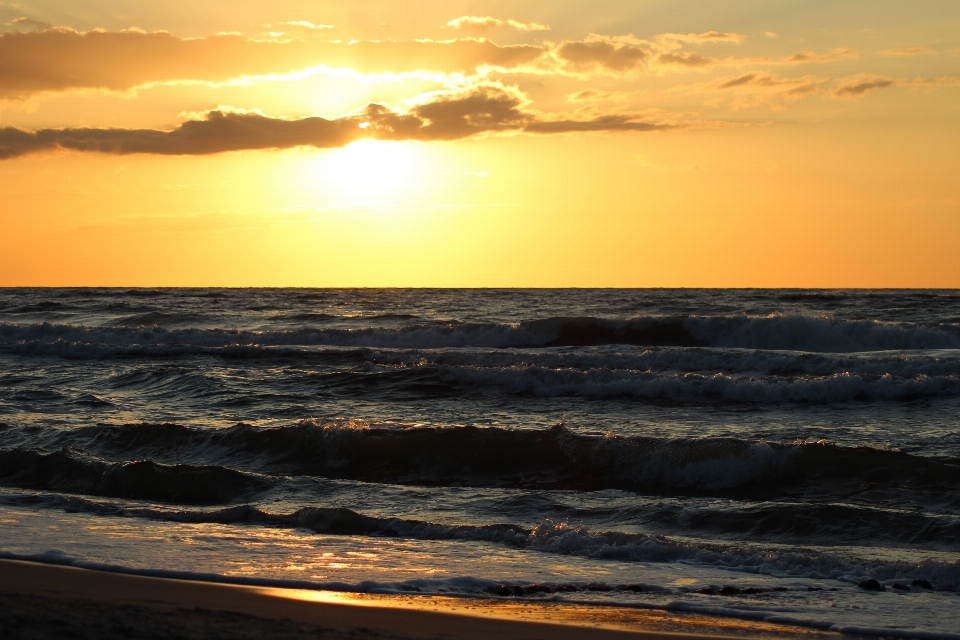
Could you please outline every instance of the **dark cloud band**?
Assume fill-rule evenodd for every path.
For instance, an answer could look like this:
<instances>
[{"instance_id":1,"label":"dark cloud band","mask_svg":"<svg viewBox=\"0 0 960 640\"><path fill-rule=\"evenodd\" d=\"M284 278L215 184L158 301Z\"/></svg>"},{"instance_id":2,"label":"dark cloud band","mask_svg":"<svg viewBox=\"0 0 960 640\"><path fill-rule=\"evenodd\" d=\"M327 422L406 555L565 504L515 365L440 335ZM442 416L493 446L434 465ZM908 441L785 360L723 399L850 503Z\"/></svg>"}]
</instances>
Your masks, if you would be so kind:
<instances>
[{"instance_id":1,"label":"dark cloud band","mask_svg":"<svg viewBox=\"0 0 960 640\"><path fill-rule=\"evenodd\" d=\"M371 104L361 110L337 119L313 117L298 119L271 118L258 113L219 111L208 112L204 119L187 121L174 130L91 128L44 129L29 131L8 127L0 129L0 160L39 152L59 149L113 154L202 155L241 150L280 149L302 146L321 148L340 147L362 138L386 140L454 140L491 132L516 131L544 134L595 131L650 131L676 127L641 121L625 115L607 115L585 120L564 120L548 119L525 110L523 96L514 90L493 84L473 86L459 91L435 93L426 101L402 113L380 104Z\"/></svg>"}]
</instances>

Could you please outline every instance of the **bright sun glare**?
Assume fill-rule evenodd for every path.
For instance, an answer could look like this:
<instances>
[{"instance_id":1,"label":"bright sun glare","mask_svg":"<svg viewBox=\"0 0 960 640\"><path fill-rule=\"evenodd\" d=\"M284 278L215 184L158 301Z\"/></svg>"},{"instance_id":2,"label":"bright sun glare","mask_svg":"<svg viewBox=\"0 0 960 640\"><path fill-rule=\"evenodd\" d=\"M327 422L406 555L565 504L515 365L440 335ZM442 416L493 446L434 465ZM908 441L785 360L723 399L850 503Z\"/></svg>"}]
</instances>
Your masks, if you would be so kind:
<instances>
[{"instance_id":1,"label":"bright sun glare","mask_svg":"<svg viewBox=\"0 0 960 640\"><path fill-rule=\"evenodd\" d=\"M427 169L425 154L420 144L409 142L394 142L371 140L361 140L344 147L320 155L312 165L310 172L319 192L326 196L333 195L344 204L375 203L381 205L395 204L407 198L420 187Z\"/></svg>"}]
</instances>

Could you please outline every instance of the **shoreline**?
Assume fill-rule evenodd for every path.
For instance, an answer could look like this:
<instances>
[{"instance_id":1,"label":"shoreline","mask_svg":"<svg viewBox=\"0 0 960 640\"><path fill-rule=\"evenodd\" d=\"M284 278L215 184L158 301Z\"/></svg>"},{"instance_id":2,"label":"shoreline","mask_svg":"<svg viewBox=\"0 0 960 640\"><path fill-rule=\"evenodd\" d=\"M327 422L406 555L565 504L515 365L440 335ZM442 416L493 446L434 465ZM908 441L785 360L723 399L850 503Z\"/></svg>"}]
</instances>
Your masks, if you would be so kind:
<instances>
[{"instance_id":1,"label":"shoreline","mask_svg":"<svg viewBox=\"0 0 960 640\"><path fill-rule=\"evenodd\" d=\"M688 640L716 638L830 636L837 639L840 634L658 611L608 609L563 604L460 599L431 596L387 596L247 586L131 575L18 560L0 559L0 625L15 637L53 637L68 629L75 631L79 625L91 635L81 637L128 637L164 629L164 634L188 637L246 637L314 637L417 638L512 639ZM16 635L19 628L27 635Z\"/></svg>"}]
</instances>

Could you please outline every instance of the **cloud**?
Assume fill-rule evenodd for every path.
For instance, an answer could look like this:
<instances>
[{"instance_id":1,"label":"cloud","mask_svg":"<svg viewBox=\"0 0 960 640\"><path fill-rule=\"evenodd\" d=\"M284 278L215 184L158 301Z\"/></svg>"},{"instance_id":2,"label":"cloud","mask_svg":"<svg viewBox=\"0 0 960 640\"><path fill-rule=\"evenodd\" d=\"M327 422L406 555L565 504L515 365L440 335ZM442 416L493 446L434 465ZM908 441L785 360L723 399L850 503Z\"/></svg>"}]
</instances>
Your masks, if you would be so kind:
<instances>
[{"instance_id":1,"label":"cloud","mask_svg":"<svg viewBox=\"0 0 960 640\"><path fill-rule=\"evenodd\" d=\"M293 20L284 26L313 34L308 38L254 40L232 32L204 38L178 38L166 32L147 32L134 28L118 32L95 31L81 32L62 27L44 28L38 31L0 33L0 100L25 100L38 93L77 90L125 91L155 83L197 82L216 83L290 75L317 68L346 69L361 75L392 73L468 74L490 70L566 75L624 75L645 69L649 65L696 69L720 63L699 53L682 51L679 42L737 42L741 35L714 31L696 34L667 34L670 38L651 43L628 36L591 35L583 40L502 46L483 38L469 37L439 40L345 42L323 38L331 26ZM498 25L531 30L546 27L489 17L463 16L450 24ZM813 58L815 54L803 52L796 56Z\"/></svg>"},{"instance_id":2,"label":"cloud","mask_svg":"<svg viewBox=\"0 0 960 640\"><path fill-rule=\"evenodd\" d=\"M202 120L187 121L174 130L73 128L61 129L43 129L33 132L7 127L0 129L0 158L11 158L33 152L56 149L117 154L145 153L167 155L200 155L247 149L283 148L302 145L325 147L343 146L355 138L356 122L351 128L348 122L311 118L296 120L271 119L258 114L212 111Z\"/></svg>"},{"instance_id":3,"label":"cloud","mask_svg":"<svg viewBox=\"0 0 960 640\"><path fill-rule=\"evenodd\" d=\"M686 34L668 33L657 36L657 40L668 40L691 43L718 42L727 42L739 44L745 37L739 34L714 31L709 31L700 34L692 33Z\"/></svg>"},{"instance_id":4,"label":"cloud","mask_svg":"<svg viewBox=\"0 0 960 640\"><path fill-rule=\"evenodd\" d=\"M897 81L893 79L886 78L879 76L861 75L846 81L836 88L833 95L842 98L849 98L858 97L868 92L893 86Z\"/></svg>"},{"instance_id":5,"label":"cloud","mask_svg":"<svg viewBox=\"0 0 960 640\"><path fill-rule=\"evenodd\" d=\"M952 76L942 76L944 77L927 78L919 77L909 80L903 80L897 81L897 84L919 87L939 88L944 87L960 87L960 77Z\"/></svg>"},{"instance_id":6,"label":"cloud","mask_svg":"<svg viewBox=\"0 0 960 640\"><path fill-rule=\"evenodd\" d=\"M511 19L506 21L494 18L490 16L481 17L477 16L463 16L446 22L445 28L460 29L479 31L485 31L494 28L500 28L506 26L513 28L520 31L549 31L552 27L538 23L522 23Z\"/></svg>"},{"instance_id":7,"label":"cloud","mask_svg":"<svg viewBox=\"0 0 960 640\"><path fill-rule=\"evenodd\" d=\"M70 128L29 131L11 127L0 128L0 159L14 158L32 153L59 149L112 154L203 155L242 150L281 149L303 146L318 148L340 147L359 139L439 141L460 139L482 134L508 131L544 134L599 131L650 131L677 128L683 125L648 122L641 116L626 114L607 114L585 119L566 119L528 111L528 101L519 90L496 83L482 83L474 85L425 94L403 111L376 102L337 119L314 117L295 119L272 118L256 112L223 108L205 113L198 119L189 120L172 130L104 128Z\"/></svg>"},{"instance_id":8,"label":"cloud","mask_svg":"<svg viewBox=\"0 0 960 640\"><path fill-rule=\"evenodd\" d=\"M48 29L52 27L52 25L22 16L4 24L4 26L22 27L33 28L39 30Z\"/></svg>"},{"instance_id":9,"label":"cloud","mask_svg":"<svg viewBox=\"0 0 960 640\"><path fill-rule=\"evenodd\" d=\"M694 52L688 52L686 53L666 53L662 54L657 57L657 62L662 65L676 65L697 68L709 66L718 62L715 58L706 57Z\"/></svg>"},{"instance_id":10,"label":"cloud","mask_svg":"<svg viewBox=\"0 0 960 640\"><path fill-rule=\"evenodd\" d=\"M849 47L832 49L828 54L818 54L814 52L806 50L798 52L786 59L786 62L795 63L819 63L832 61L845 58L856 57L856 52Z\"/></svg>"},{"instance_id":11,"label":"cloud","mask_svg":"<svg viewBox=\"0 0 960 640\"><path fill-rule=\"evenodd\" d=\"M289 21L280 23L281 25L291 27L302 28L312 30L330 30L336 28L332 25L322 24L315 24L310 21Z\"/></svg>"},{"instance_id":12,"label":"cloud","mask_svg":"<svg viewBox=\"0 0 960 640\"><path fill-rule=\"evenodd\" d=\"M783 78L767 73L754 71L730 78L720 78L703 86L703 89L733 93L732 97L728 104L729 109L736 111L743 109L759 107L769 107L775 109L784 109L784 101L795 101L819 91L818 84L824 81L807 76L796 78Z\"/></svg>"},{"instance_id":13,"label":"cloud","mask_svg":"<svg viewBox=\"0 0 960 640\"><path fill-rule=\"evenodd\" d=\"M632 92L607 91L596 89L587 89L573 93L566 96L566 102L576 103L579 102L597 102L615 100L622 100L627 98L634 93Z\"/></svg>"},{"instance_id":14,"label":"cloud","mask_svg":"<svg viewBox=\"0 0 960 640\"><path fill-rule=\"evenodd\" d=\"M636 120L627 115L606 115L587 120L558 120L534 122L527 125L523 130L534 133L552 134L574 132L594 132L605 131L609 132L622 131L638 131L642 132L663 130L679 128L680 125L654 123Z\"/></svg>"},{"instance_id":15,"label":"cloud","mask_svg":"<svg viewBox=\"0 0 960 640\"><path fill-rule=\"evenodd\" d=\"M643 65L652 58L653 53L649 44L629 37L617 38L608 38L600 36L592 36L586 40L565 42L555 49L555 56L568 68L577 72L601 71L614 72L628 72Z\"/></svg>"},{"instance_id":16,"label":"cloud","mask_svg":"<svg viewBox=\"0 0 960 640\"><path fill-rule=\"evenodd\" d=\"M363 74L389 72L400 73L420 71L451 73L470 72L483 65L509 69L530 63L545 53L542 47L526 45L499 46L489 41L473 39L365 42L346 43L320 40L253 41L234 34L182 40L164 32L145 33L141 31L112 32L94 31L83 33L64 28L53 28L35 32L7 32L0 35L0 99L25 99L38 92L83 89L128 90L147 83L186 81L219 82L241 77L288 73L323 64L332 68L349 68Z\"/></svg>"},{"instance_id":17,"label":"cloud","mask_svg":"<svg viewBox=\"0 0 960 640\"><path fill-rule=\"evenodd\" d=\"M717 90L748 89L752 92L776 93L796 96L816 92L816 81L811 77L791 78L781 78L774 75L760 72L751 72L729 79L719 79L710 85L710 88Z\"/></svg>"},{"instance_id":18,"label":"cloud","mask_svg":"<svg viewBox=\"0 0 960 640\"><path fill-rule=\"evenodd\" d=\"M880 52L886 55L909 56L922 54L933 53L933 50L926 46L916 46L918 47L890 49L886 50Z\"/></svg>"},{"instance_id":19,"label":"cloud","mask_svg":"<svg viewBox=\"0 0 960 640\"><path fill-rule=\"evenodd\" d=\"M769 38L777 38L778 34L774 32L768 31L764 31L764 35Z\"/></svg>"}]
</instances>

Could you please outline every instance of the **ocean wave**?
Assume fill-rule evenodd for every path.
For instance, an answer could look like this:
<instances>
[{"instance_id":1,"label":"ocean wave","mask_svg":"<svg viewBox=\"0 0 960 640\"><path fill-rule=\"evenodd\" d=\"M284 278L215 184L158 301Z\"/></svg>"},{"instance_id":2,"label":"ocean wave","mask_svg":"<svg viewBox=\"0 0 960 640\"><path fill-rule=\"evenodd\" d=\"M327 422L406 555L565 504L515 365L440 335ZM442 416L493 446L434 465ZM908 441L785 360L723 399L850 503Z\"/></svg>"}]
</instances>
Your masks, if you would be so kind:
<instances>
[{"instance_id":1,"label":"ocean wave","mask_svg":"<svg viewBox=\"0 0 960 640\"><path fill-rule=\"evenodd\" d=\"M47 430L43 446L59 450L44 468L54 469L56 460L75 465L71 450L88 451L112 460L151 459L209 464L227 464L254 473L323 477L371 482L439 486L490 486L585 490L618 489L642 493L727 494L763 499L815 489L823 496L869 491L921 496L923 504L960 507L960 459L919 457L898 451L864 447L843 447L821 442L780 443L729 438L670 438L606 436L575 433L560 425L546 430L464 427L413 427L401 429L371 426L361 421L310 419L290 426L261 428L242 424L219 430L189 428L174 424L102 425L66 430ZM8 454L4 454L5 477L19 477L17 463L30 468L47 459L36 453ZM0 441L18 443L17 428L0 431ZM237 478L244 491L252 485L245 475ZM40 435L31 434L35 447Z\"/></svg>"},{"instance_id":2,"label":"ocean wave","mask_svg":"<svg viewBox=\"0 0 960 640\"><path fill-rule=\"evenodd\" d=\"M167 465L148 460L139 460L121 463L109 462L65 448L51 453L43 453L27 449L0 450L0 480L6 484L20 487L141 500L152 500L183 504L221 504L250 495L267 487L270 481L254 475L219 466Z\"/></svg>"},{"instance_id":3,"label":"ocean wave","mask_svg":"<svg viewBox=\"0 0 960 640\"><path fill-rule=\"evenodd\" d=\"M531 529L511 524L468 525L442 524L410 519L368 516L346 508L305 507L288 514L271 513L251 505L243 505L217 510L180 510L101 503L80 498L46 495L4 499L4 503L57 508L109 517L130 517L193 524L252 525L308 530L325 535L402 537L420 540L486 542L537 552L625 562L694 563L749 573L817 579L834 579L855 584L867 576L887 582L925 580L938 590L960 591L960 559L952 562L930 559L919 562L864 558L839 551L689 540L657 535L611 531L594 531L585 526L545 520ZM624 587L609 585L607 591Z\"/></svg>"},{"instance_id":4,"label":"ocean wave","mask_svg":"<svg viewBox=\"0 0 960 640\"><path fill-rule=\"evenodd\" d=\"M946 350L904 353L886 352L847 354L708 348L638 347L605 346L571 350L565 349L536 350L532 349L343 349L303 352L306 357L312 353L339 354L351 357L358 355L375 364L410 367L428 365L485 369L519 369L534 367L580 371L605 370L627 372L717 372L758 374L788 378L794 376L825 376L841 373L870 376L890 375L903 378L922 376L943 376L960 375L960 350Z\"/></svg>"},{"instance_id":5,"label":"ocean wave","mask_svg":"<svg viewBox=\"0 0 960 640\"><path fill-rule=\"evenodd\" d=\"M510 369L444 368L440 370L441 378L458 387L471 390L498 389L515 394L554 397L568 396L594 398L625 396L647 399L677 401L719 401L746 403L832 403L856 401L904 401L922 398L960 396L960 375L934 376L923 374L912 377L900 377L886 373L881 375L844 372L822 376L769 377L726 373L683 373L642 371L580 370L530 366Z\"/></svg>"},{"instance_id":6,"label":"ocean wave","mask_svg":"<svg viewBox=\"0 0 960 640\"><path fill-rule=\"evenodd\" d=\"M842 353L897 350L960 349L960 326L953 324L926 325L860 320L836 320L827 316L775 314L764 316L686 316L668 317L640 316L625 321L590 317L568 318L556 317L512 323L442 322L417 323L395 328L371 327L348 329L323 329L310 326L287 330L263 331L212 329L168 329L155 326L131 326L95 327L50 323L26 324L0 323L0 347L20 353L55 353L68 350L70 345L100 345L129 348L168 347L223 347L241 345L316 345L395 348L505 347L535 347L590 346L612 344L651 346L712 347Z\"/></svg>"},{"instance_id":7,"label":"ocean wave","mask_svg":"<svg viewBox=\"0 0 960 640\"><path fill-rule=\"evenodd\" d=\"M447 349L425 350L392 350L342 347L302 348L247 346L212 348L169 345L143 348L72 345L54 345L62 357L105 357L119 352L150 356L150 363L121 369L104 381L107 386L98 395L117 390L139 390L174 400L179 392L186 398L214 397L225 391L225 381L193 363L179 364L175 358L187 355L212 355L230 362L253 361L258 366L283 367L281 377L272 372L260 382L260 400L272 393L292 393L305 399L320 391L336 394L394 393L437 397L443 394L505 394L517 396L595 398L619 397L644 401L765 404L820 404L866 402L903 402L929 398L960 398L960 353L841 355L707 349L655 348L602 354L587 350L566 351Z\"/></svg>"}]
</instances>

